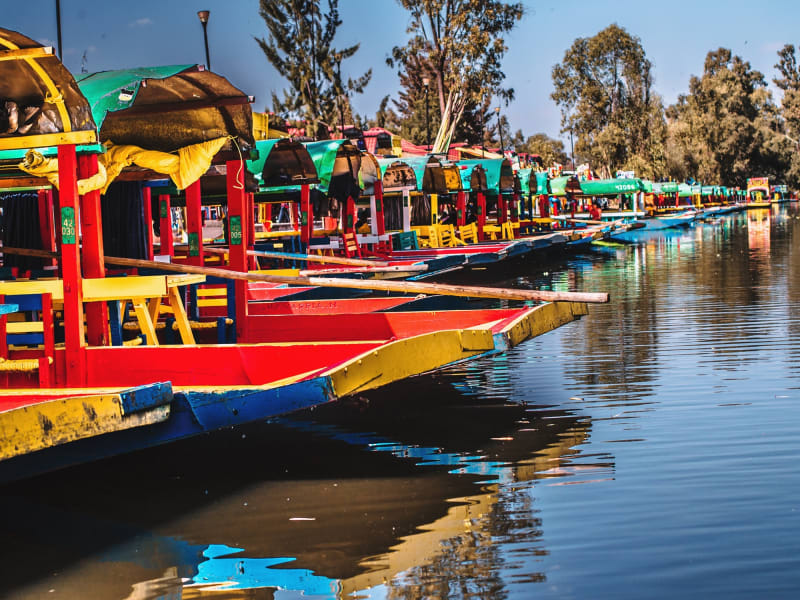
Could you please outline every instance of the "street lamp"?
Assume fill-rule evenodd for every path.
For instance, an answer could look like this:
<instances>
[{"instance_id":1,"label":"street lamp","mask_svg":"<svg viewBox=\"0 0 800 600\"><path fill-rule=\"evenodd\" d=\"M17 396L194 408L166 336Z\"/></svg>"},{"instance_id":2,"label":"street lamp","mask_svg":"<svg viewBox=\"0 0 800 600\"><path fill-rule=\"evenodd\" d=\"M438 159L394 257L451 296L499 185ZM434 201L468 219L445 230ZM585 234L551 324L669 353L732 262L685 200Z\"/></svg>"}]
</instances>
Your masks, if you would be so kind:
<instances>
[{"instance_id":1,"label":"street lamp","mask_svg":"<svg viewBox=\"0 0 800 600\"><path fill-rule=\"evenodd\" d=\"M207 34L207 25L210 13L211 12L207 10L197 11L198 18L199 18L203 28L204 40L205 45L206 65L207 68L210 72L210 62L208 41Z\"/></svg>"},{"instance_id":2,"label":"street lamp","mask_svg":"<svg viewBox=\"0 0 800 600\"><path fill-rule=\"evenodd\" d=\"M422 80L425 90L425 103L426 125L426 149L430 152L429 117L429 105L428 98L430 79L427 77L423 77Z\"/></svg>"},{"instance_id":3,"label":"street lamp","mask_svg":"<svg viewBox=\"0 0 800 600\"><path fill-rule=\"evenodd\" d=\"M345 138L344 130L345 132L343 106L341 97L343 90L341 78L341 64L342 56L340 52L335 55L335 60L337 64L337 80L338 86L337 95L339 108L340 118L340 122L342 138Z\"/></svg>"},{"instance_id":4,"label":"street lamp","mask_svg":"<svg viewBox=\"0 0 800 600\"><path fill-rule=\"evenodd\" d=\"M498 129L500 141L500 145L501 155L502 157L504 154L504 147L502 135L502 125L500 115L500 106L494 108L497 115L498 123Z\"/></svg>"}]
</instances>

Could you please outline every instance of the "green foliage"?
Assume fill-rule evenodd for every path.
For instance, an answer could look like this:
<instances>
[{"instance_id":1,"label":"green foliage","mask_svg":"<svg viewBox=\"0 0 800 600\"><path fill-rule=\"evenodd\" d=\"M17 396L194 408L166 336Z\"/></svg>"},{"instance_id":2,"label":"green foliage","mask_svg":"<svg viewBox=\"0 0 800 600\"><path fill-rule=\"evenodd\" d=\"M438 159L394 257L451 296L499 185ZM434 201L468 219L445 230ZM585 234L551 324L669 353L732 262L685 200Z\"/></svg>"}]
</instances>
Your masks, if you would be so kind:
<instances>
[{"instance_id":1,"label":"green foliage","mask_svg":"<svg viewBox=\"0 0 800 600\"><path fill-rule=\"evenodd\" d=\"M517 146L517 151L527 152L532 154L536 154L542 157L544 166L549 166L555 163L566 165L570 161L564 149L564 145L561 140L553 139L543 133L537 133L527 138L522 146Z\"/></svg>"},{"instance_id":2,"label":"green foliage","mask_svg":"<svg viewBox=\"0 0 800 600\"><path fill-rule=\"evenodd\" d=\"M668 109L669 126L668 157L672 176L683 178L688 174L703 182L722 182L727 185L745 186L747 177L763 176L782 181L789 164L792 144L783 133L778 108L773 101L762 73L751 68L749 63L725 48L720 48L707 54L703 76L690 78L689 94L680 96L676 104Z\"/></svg>"},{"instance_id":3,"label":"green foliage","mask_svg":"<svg viewBox=\"0 0 800 600\"><path fill-rule=\"evenodd\" d=\"M663 144L665 137L665 125L661 99L653 90L652 65L647 58L639 40L617 25L612 24L591 38L578 38L565 53L563 61L553 67L552 76L556 90L550 95L562 111L562 132L572 131L576 138L575 151L583 157L590 159L595 168L606 176L618 169L636 169L637 175L652 178L661 176L665 167Z\"/></svg>"},{"instance_id":4,"label":"green foliage","mask_svg":"<svg viewBox=\"0 0 800 600\"><path fill-rule=\"evenodd\" d=\"M470 106L479 111L486 101L494 95L510 100L513 96L513 89L500 89L505 76L501 69L502 58L507 48L503 37L523 15L522 3L507 3L500 0L397 0L412 15L408 31L410 38L406 45L394 47L388 65L397 67L402 80L404 75L409 78L403 88L405 95L417 98L421 90L419 85L423 76L431 77L430 85L437 100L439 123L435 146L437 150L445 150L451 139L458 136L457 127L462 117ZM410 108L416 107L416 101L403 100L401 93L401 100ZM469 129L472 136L477 129L474 121ZM397 105L402 115L408 114L403 106Z\"/></svg>"},{"instance_id":5,"label":"green foliage","mask_svg":"<svg viewBox=\"0 0 800 600\"><path fill-rule=\"evenodd\" d=\"M265 22L269 33L267 38L255 38L270 63L289 84L282 97L272 93L273 110L286 118L304 119L311 124L310 130L319 138L328 138L328 127L338 126L340 119L340 104L345 114L345 122L351 122L353 118L347 94L361 93L371 78L371 69L356 79L349 78L345 83L341 78L341 63L354 55L359 48L359 44L340 49L332 46L338 27L342 24L338 10L338 0L328 0L326 12L321 11L321 0L260 0L259 13Z\"/></svg>"}]
</instances>

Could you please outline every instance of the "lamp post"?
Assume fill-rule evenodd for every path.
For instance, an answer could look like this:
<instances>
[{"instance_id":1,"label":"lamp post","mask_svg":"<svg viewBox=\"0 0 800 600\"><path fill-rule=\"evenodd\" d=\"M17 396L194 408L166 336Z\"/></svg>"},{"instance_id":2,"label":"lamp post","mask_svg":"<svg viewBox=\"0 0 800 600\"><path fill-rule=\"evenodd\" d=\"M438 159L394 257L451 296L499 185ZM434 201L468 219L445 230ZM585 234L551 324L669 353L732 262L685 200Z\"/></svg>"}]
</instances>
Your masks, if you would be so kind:
<instances>
[{"instance_id":1,"label":"lamp post","mask_svg":"<svg viewBox=\"0 0 800 600\"><path fill-rule=\"evenodd\" d=\"M59 58L63 60L62 43L61 15L60 0L56 0L56 14L57 36L58 54Z\"/></svg>"},{"instance_id":2,"label":"lamp post","mask_svg":"<svg viewBox=\"0 0 800 600\"><path fill-rule=\"evenodd\" d=\"M197 13L203 28L204 40L205 45L206 65L207 68L210 72L210 61L208 41L207 32L207 25L210 13L210 11L206 10L202 10Z\"/></svg>"},{"instance_id":3,"label":"lamp post","mask_svg":"<svg viewBox=\"0 0 800 600\"><path fill-rule=\"evenodd\" d=\"M498 128L500 143L501 156L504 156L504 147L502 133L502 125L500 115L500 106L494 108L497 115L498 123Z\"/></svg>"},{"instance_id":4,"label":"lamp post","mask_svg":"<svg viewBox=\"0 0 800 600\"><path fill-rule=\"evenodd\" d=\"M430 79L427 77L423 77L422 80L425 90L425 104L426 126L426 150L430 152L429 117L429 103L428 99Z\"/></svg>"},{"instance_id":5,"label":"lamp post","mask_svg":"<svg viewBox=\"0 0 800 600\"><path fill-rule=\"evenodd\" d=\"M573 136L573 132L571 127L570 129L570 135L571 153L572 171L575 172L575 164L574 153Z\"/></svg>"}]
</instances>

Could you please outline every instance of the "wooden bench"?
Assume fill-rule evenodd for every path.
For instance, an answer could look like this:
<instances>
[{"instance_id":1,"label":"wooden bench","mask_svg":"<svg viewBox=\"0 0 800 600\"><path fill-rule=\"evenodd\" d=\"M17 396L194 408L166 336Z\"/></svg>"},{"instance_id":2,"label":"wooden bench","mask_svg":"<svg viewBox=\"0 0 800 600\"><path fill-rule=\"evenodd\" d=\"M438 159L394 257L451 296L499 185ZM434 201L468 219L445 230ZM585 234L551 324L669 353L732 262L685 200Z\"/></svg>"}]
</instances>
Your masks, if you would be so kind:
<instances>
[{"instance_id":1,"label":"wooden bench","mask_svg":"<svg viewBox=\"0 0 800 600\"><path fill-rule=\"evenodd\" d=\"M51 295L47 293L37 294L28 294L4 296L0 293L0 307L4 307L0 312L0 372L28 372L37 371L40 388L49 386L52 379L52 366L54 362L55 348L52 303ZM34 347L31 349L39 356L16 359L9 359L12 346ZM32 320L27 319L8 321L7 314L20 313L20 317L27 313L32 313ZM5 304L6 298L9 303Z\"/></svg>"}]
</instances>

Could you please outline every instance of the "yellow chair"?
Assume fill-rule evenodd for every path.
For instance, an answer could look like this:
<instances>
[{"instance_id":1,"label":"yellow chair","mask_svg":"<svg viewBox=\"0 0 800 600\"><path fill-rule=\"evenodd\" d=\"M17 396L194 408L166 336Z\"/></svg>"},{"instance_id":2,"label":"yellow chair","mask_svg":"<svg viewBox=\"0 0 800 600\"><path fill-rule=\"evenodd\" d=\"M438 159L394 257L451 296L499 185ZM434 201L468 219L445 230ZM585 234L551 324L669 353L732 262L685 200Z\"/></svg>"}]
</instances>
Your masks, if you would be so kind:
<instances>
[{"instance_id":1,"label":"yellow chair","mask_svg":"<svg viewBox=\"0 0 800 600\"><path fill-rule=\"evenodd\" d=\"M474 243L478 243L478 231L476 223L473 222L467 225L460 226L458 231L460 239L463 244Z\"/></svg>"}]
</instances>

